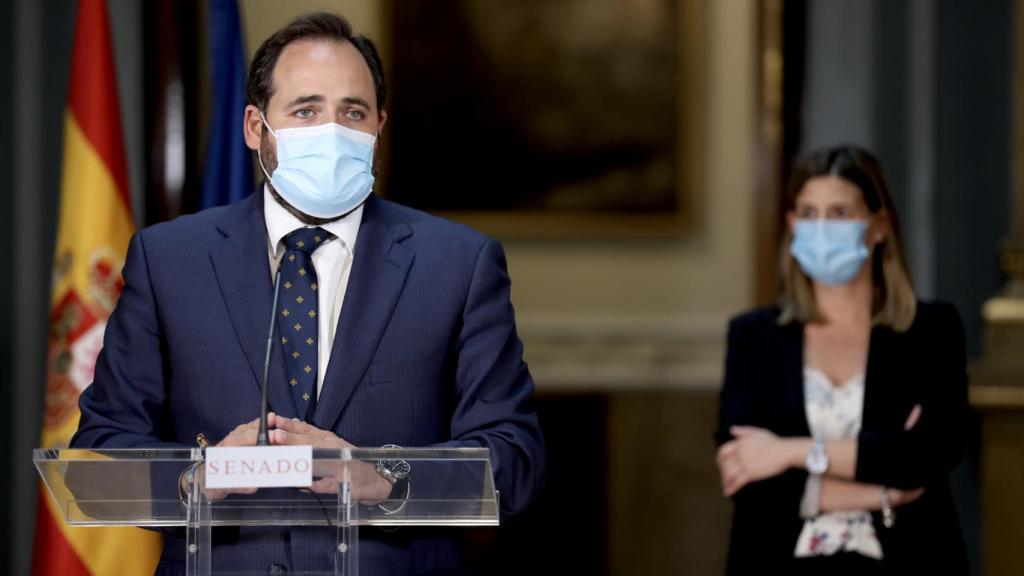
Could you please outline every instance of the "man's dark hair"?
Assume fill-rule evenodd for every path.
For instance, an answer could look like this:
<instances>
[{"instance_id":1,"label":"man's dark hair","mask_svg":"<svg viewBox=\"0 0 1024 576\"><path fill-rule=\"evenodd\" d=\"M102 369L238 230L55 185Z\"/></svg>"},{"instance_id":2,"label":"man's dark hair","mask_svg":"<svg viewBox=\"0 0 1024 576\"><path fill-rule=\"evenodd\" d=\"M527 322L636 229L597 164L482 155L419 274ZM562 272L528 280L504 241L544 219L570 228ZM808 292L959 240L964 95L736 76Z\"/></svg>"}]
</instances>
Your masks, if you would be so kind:
<instances>
[{"instance_id":1,"label":"man's dark hair","mask_svg":"<svg viewBox=\"0 0 1024 576\"><path fill-rule=\"evenodd\" d=\"M253 59L248 76L247 97L249 103L265 111L273 92L273 72L281 53L288 44L303 39L318 39L349 42L360 52L368 66L374 81L378 111L382 109L385 103L387 92L381 59L372 41L365 36L353 34L351 25L344 17L328 12L316 12L300 16L272 35L260 46Z\"/></svg>"}]
</instances>

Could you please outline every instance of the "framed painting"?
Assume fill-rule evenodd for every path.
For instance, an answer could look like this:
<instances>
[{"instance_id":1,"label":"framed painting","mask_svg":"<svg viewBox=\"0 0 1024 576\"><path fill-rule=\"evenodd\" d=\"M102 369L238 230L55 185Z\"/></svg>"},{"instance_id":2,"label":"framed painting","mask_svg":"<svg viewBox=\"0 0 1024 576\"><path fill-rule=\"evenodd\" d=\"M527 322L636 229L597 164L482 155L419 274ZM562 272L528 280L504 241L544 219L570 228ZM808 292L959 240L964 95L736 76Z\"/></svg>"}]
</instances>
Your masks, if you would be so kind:
<instances>
[{"instance_id":1,"label":"framed painting","mask_svg":"<svg viewBox=\"0 0 1024 576\"><path fill-rule=\"evenodd\" d=\"M401 0L389 9L391 41L388 47L392 93L385 195L401 203L454 219L498 237L561 237L672 236L687 232L693 225L700 175L703 21L702 0Z\"/></svg>"}]
</instances>

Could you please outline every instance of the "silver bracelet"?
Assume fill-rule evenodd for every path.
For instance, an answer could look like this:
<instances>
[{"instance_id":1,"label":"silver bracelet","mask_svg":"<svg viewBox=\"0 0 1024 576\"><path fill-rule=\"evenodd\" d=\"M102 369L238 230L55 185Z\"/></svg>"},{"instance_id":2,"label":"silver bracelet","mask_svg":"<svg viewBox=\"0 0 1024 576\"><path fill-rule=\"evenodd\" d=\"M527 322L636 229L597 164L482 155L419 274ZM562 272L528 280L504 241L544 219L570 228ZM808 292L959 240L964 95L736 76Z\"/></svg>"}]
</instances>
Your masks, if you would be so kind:
<instances>
[{"instance_id":1,"label":"silver bracelet","mask_svg":"<svg viewBox=\"0 0 1024 576\"><path fill-rule=\"evenodd\" d=\"M891 529L894 525L896 516L891 504L890 493L888 487L883 487L881 491L881 510L883 527Z\"/></svg>"}]
</instances>

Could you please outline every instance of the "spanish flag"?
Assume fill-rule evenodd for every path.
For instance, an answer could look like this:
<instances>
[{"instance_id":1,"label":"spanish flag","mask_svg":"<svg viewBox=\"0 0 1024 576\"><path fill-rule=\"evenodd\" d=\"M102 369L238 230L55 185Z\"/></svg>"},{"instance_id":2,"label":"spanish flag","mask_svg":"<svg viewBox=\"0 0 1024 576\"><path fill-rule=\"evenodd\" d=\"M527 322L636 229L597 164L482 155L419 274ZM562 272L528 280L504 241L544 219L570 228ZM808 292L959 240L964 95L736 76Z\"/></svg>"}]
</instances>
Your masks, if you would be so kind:
<instances>
[{"instance_id":1,"label":"spanish flag","mask_svg":"<svg viewBox=\"0 0 1024 576\"><path fill-rule=\"evenodd\" d=\"M92 382L95 361L101 347L105 325L122 289L121 268L133 228L111 39L104 0L79 0L65 121L59 224L54 261L42 446L48 448L65 448L77 427L79 416L77 402L81 391ZM41 487L37 518L33 567L33 575L91 576L153 574L161 547L160 535L135 528L68 528L45 490Z\"/></svg>"}]
</instances>

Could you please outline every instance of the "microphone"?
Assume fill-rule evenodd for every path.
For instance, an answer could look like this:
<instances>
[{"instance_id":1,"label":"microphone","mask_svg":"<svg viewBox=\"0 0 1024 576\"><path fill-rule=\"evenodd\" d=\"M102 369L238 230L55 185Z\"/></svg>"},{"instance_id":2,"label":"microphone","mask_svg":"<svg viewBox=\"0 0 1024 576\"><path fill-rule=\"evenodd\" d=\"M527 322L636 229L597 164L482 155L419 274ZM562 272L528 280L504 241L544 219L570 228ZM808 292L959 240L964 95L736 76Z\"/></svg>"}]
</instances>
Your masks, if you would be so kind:
<instances>
[{"instance_id":1,"label":"microphone","mask_svg":"<svg viewBox=\"0 0 1024 576\"><path fill-rule=\"evenodd\" d=\"M268 437L267 422L268 406L267 396L269 369L276 325L277 310L281 273L281 267L279 266L275 275L273 301L267 339L265 359L261 389L261 400L259 429L256 444L258 446L266 446L269 444Z\"/></svg>"}]
</instances>

